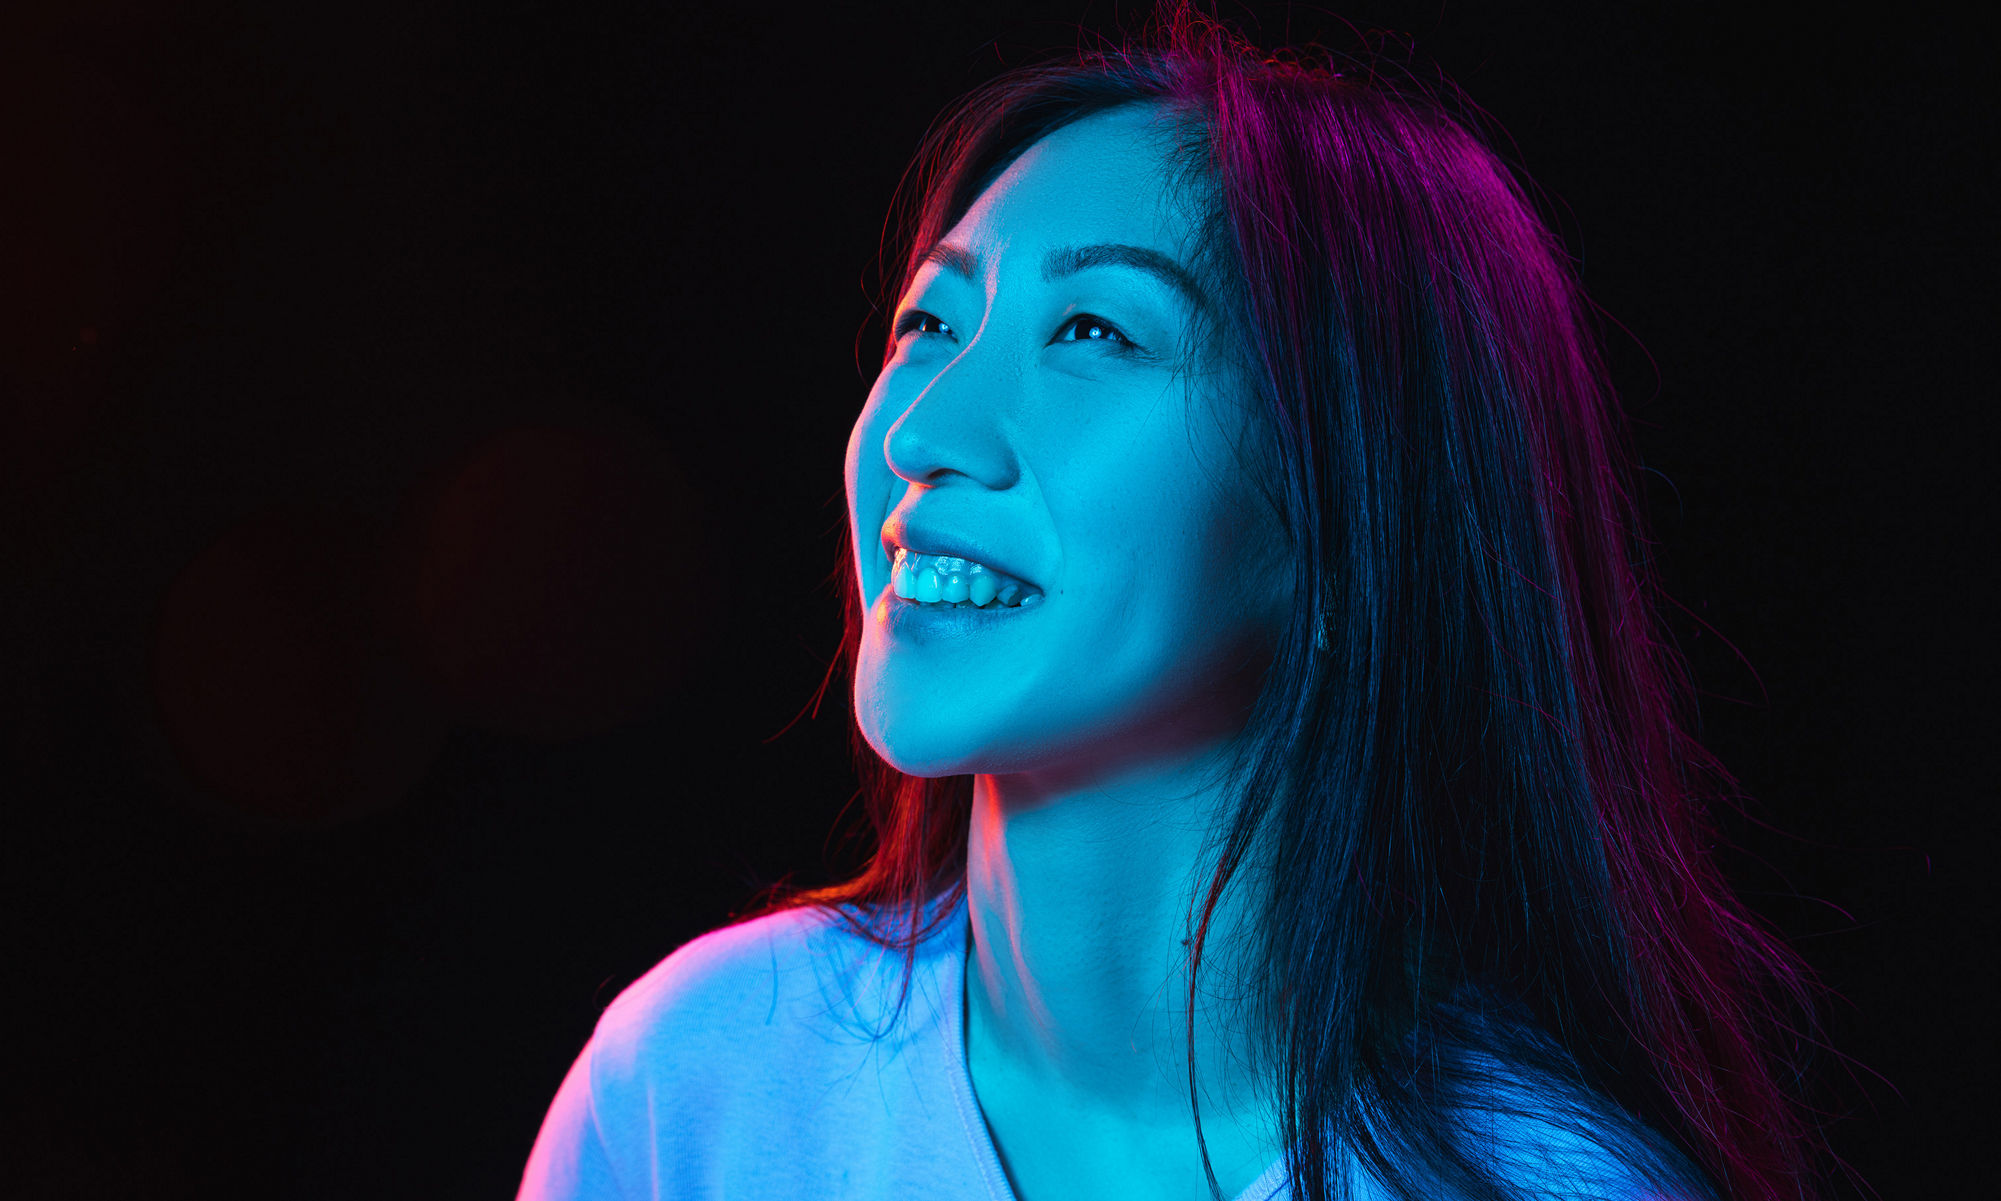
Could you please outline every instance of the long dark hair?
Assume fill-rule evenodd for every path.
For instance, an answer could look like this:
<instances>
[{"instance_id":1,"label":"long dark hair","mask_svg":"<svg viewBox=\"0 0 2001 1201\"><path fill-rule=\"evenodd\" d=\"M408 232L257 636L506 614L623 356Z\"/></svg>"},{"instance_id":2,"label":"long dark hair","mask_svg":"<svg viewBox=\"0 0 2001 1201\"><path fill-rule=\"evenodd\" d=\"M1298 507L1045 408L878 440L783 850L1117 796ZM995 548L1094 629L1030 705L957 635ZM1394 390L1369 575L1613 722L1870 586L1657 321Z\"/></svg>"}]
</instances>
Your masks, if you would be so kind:
<instances>
[{"instance_id":1,"label":"long dark hair","mask_svg":"<svg viewBox=\"0 0 2001 1201\"><path fill-rule=\"evenodd\" d=\"M1241 794L1192 936L1198 968L1212 913L1248 854L1269 862L1252 952L1263 969L1253 1015L1283 1086L1283 1132L1297 1195L1318 1200L1348 1191L1328 1152L1345 1144L1398 1196L1518 1197L1524 1182L1480 1129L1483 1115L1512 1114L1590 1142L1642 1177L1758 1201L1814 1196L1818 1138L1797 1096L1812 1035L1812 980L1801 961L1736 898L1713 860L1712 804L1742 799L1729 773L1690 736L1692 685L1662 630L1623 416L1602 365L1590 309L1561 246L1456 93L1374 54L1272 56L1181 5L1144 42L1009 71L950 107L928 133L893 211L892 303L930 248L1015 155L1060 126L1129 103L1163 104L1191 129L1187 166L1214 198L1204 257L1229 299L1219 332L1252 381L1259 478L1292 552L1298 598L1233 764ZM747 916L817 905L912 966L915 950L962 901L972 777L910 778L889 767L850 726L875 850L861 873L826 889L773 888ZM837 665L852 673L863 617L851 550L838 569L848 628Z\"/></svg>"}]
</instances>

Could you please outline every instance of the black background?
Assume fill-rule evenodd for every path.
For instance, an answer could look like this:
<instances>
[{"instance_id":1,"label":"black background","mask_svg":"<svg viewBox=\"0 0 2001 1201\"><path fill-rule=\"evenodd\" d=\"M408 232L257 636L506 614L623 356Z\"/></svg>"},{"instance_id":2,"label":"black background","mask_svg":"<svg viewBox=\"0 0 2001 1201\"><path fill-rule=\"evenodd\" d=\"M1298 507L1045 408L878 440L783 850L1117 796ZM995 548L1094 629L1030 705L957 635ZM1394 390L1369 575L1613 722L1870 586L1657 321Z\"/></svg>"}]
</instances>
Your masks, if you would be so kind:
<instances>
[{"instance_id":1,"label":"black background","mask_svg":"<svg viewBox=\"0 0 2001 1201\"><path fill-rule=\"evenodd\" d=\"M890 190L936 109L997 69L1139 13L1098 4L883 4L802 11L666 4L86 3L12 15L4 34L0 512L0 792L6 804L5 1190L21 1198L510 1196L544 1107L603 1004L652 963L786 872L814 882L856 860L827 836L853 790L843 689L806 717L841 632L827 573L842 550L841 454L872 374L871 273ZM1635 418L1675 631L1703 689L1704 736L1758 800L1730 870L1838 991L1829 1028L1857 1068L1828 1063L1833 1143L1887 1197L1945 1195L1984 1120L1992 1020L1977 980L1993 940L1980 863L1993 830L1989 543L1993 118L1974 30L1924 15L1854 19L1822 6L1432 4L1351 6L1355 26L1404 29L1512 135L1614 327L1611 360ZM453 474L484 452L486 491L458 492L470 559L433 580L426 635L409 635L411 538ZM1265 42L1349 37L1327 13L1265 4L1224 10ZM332 762L360 774L347 803L296 791Z\"/></svg>"}]
</instances>

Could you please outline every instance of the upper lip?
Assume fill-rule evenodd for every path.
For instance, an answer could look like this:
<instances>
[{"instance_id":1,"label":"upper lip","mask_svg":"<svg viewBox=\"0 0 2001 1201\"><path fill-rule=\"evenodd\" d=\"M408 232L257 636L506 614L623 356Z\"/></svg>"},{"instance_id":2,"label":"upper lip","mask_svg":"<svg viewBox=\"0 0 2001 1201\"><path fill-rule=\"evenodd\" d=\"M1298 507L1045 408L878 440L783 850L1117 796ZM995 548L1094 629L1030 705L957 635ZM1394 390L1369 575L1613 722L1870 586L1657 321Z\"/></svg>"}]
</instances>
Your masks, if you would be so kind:
<instances>
[{"instance_id":1,"label":"upper lip","mask_svg":"<svg viewBox=\"0 0 2001 1201\"><path fill-rule=\"evenodd\" d=\"M893 563L896 547L901 546L913 553L950 556L976 561L993 570L1014 578L1031 587L1039 587L1013 565L1004 552L985 541L950 530L913 516L892 516L884 525L881 539L885 552Z\"/></svg>"}]
</instances>

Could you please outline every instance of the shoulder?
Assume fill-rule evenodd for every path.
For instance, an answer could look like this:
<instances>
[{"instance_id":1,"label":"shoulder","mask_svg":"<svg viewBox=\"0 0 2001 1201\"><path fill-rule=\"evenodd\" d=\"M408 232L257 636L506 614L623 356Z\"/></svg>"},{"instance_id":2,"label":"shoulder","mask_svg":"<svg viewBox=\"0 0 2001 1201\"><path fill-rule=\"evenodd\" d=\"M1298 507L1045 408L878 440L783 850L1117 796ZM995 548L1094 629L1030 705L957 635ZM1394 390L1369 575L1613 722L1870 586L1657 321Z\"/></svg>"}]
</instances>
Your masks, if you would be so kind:
<instances>
[{"instance_id":1,"label":"shoulder","mask_svg":"<svg viewBox=\"0 0 2001 1201\"><path fill-rule=\"evenodd\" d=\"M703 1163L709 1142L730 1134L718 1121L729 1116L731 1099L775 1074L770 1060L787 1058L788 1048L754 1036L761 1023L778 1021L791 980L824 918L807 910L770 915L706 933L674 951L621 993L600 1016L595 1031L571 1067L549 1109L526 1168L520 1197L543 1200L658 1194L659 1174ZM661 1130L673 1130L676 1143L663 1147ZM673 1195L704 1195L698 1190L684 1190Z\"/></svg>"},{"instance_id":2,"label":"shoulder","mask_svg":"<svg viewBox=\"0 0 2001 1201\"><path fill-rule=\"evenodd\" d=\"M1527 1198L1551 1201L1716 1201L1704 1174L1663 1135L1604 1096L1567 1081L1505 1069L1490 1074L1487 1085L1457 1111L1470 1147L1485 1156L1496 1176Z\"/></svg>"},{"instance_id":3,"label":"shoulder","mask_svg":"<svg viewBox=\"0 0 2001 1201\"><path fill-rule=\"evenodd\" d=\"M683 1084L789 1061L823 1057L836 1046L869 1044L881 1036L883 1020L898 1015L902 961L824 909L805 907L773 913L713 930L681 946L620 993L601 1016L591 1042L595 1079L602 1088L670 1077ZM921 948L911 1001L918 1002L922 978L944 939Z\"/></svg>"},{"instance_id":4,"label":"shoulder","mask_svg":"<svg viewBox=\"0 0 2001 1201\"><path fill-rule=\"evenodd\" d=\"M1449 1138L1506 1194L1529 1201L1718 1201L1707 1174L1669 1137L1587 1078L1570 1049L1506 993L1468 982L1434 1006L1421 1032L1406 1049L1407 1063L1429 1081L1424 1090L1445 1119Z\"/></svg>"},{"instance_id":5,"label":"shoulder","mask_svg":"<svg viewBox=\"0 0 2001 1201\"><path fill-rule=\"evenodd\" d=\"M593 1040L595 1057L605 1068L661 1050L666 1044L728 1040L777 1022L801 992L801 971L810 972L815 945L836 937L827 914L811 909L797 909L771 914L712 930L679 947L618 994L600 1017Z\"/></svg>"}]
</instances>

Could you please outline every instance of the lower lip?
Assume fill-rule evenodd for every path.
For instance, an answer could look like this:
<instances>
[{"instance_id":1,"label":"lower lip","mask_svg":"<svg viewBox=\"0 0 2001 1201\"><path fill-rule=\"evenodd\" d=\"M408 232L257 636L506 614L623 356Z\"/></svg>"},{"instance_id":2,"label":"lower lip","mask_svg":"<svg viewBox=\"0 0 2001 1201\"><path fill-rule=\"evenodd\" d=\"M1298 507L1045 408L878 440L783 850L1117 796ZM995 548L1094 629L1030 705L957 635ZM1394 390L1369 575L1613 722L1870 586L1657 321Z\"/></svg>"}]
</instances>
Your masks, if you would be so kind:
<instances>
[{"instance_id":1,"label":"lower lip","mask_svg":"<svg viewBox=\"0 0 2001 1201\"><path fill-rule=\"evenodd\" d=\"M1036 611L1048 603L1046 597L1027 607L1018 606L984 609L971 606L954 607L942 604L923 604L897 597L892 590L884 590L881 603L887 607L883 619L891 635L959 635L997 628Z\"/></svg>"}]
</instances>

